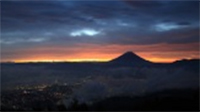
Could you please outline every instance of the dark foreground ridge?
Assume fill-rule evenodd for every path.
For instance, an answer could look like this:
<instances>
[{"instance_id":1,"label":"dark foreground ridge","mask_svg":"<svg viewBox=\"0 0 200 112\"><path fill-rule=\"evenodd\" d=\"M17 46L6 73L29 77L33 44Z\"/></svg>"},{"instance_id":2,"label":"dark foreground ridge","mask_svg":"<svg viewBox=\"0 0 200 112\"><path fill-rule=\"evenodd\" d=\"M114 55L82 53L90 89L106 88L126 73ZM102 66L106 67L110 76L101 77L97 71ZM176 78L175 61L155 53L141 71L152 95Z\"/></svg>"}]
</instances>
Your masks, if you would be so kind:
<instances>
[{"instance_id":1,"label":"dark foreground ridge","mask_svg":"<svg viewBox=\"0 0 200 112\"><path fill-rule=\"evenodd\" d=\"M38 99L32 100L35 96L37 94L31 94L24 96L27 97L26 99L22 96L22 100L29 100L32 96L31 103L24 104L24 108L9 107L5 105L1 105L1 111L23 111L28 109L29 111L29 107L32 111L86 111L172 111L198 111L199 109L199 92L198 88L196 89L172 89L160 91L152 93L146 93L145 95L141 96L114 96L103 99L99 101L97 101L91 104L81 103L79 103L77 99L74 99L70 106L68 107L61 103L56 103L56 97L48 96L49 92L45 94L47 95L44 100L41 96L42 101ZM21 105L19 104L23 102L22 101L17 103L17 105ZM50 91L52 90L47 90Z\"/></svg>"},{"instance_id":2,"label":"dark foreground ridge","mask_svg":"<svg viewBox=\"0 0 200 112\"><path fill-rule=\"evenodd\" d=\"M173 89L169 90L165 90L158 92L147 94L143 96L134 97L128 96L117 96L108 98L100 101L88 106L85 104L77 105L75 101L74 104L67 110L74 110L78 111L80 110L103 111L171 111L169 110L178 111L198 111L199 109L199 90L197 89Z\"/></svg>"}]
</instances>

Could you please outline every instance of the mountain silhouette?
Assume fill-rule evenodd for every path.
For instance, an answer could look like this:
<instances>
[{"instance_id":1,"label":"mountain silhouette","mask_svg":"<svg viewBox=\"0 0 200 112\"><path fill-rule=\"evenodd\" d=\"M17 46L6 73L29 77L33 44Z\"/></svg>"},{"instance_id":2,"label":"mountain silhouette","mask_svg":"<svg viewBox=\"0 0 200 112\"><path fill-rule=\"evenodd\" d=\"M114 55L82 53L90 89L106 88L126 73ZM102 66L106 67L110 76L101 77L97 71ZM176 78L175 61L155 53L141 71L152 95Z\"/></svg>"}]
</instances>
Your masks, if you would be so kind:
<instances>
[{"instance_id":1,"label":"mountain silhouette","mask_svg":"<svg viewBox=\"0 0 200 112\"><path fill-rule=\"evenodd\" d=\"M134 53L130 51L129 51L116 58L110 61L109 63L120 65L125 66L139 66L148 65L152 63L142 58Z\"/></svg>"}]
</instances>

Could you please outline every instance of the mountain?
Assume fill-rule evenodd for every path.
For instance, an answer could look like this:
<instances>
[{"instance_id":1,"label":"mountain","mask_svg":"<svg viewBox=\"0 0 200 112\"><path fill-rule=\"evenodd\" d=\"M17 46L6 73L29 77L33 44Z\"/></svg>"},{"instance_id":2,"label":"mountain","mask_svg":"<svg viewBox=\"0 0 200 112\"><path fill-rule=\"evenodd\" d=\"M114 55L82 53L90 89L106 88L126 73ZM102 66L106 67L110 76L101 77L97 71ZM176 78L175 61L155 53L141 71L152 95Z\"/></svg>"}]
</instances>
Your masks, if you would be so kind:
<instances>
[{"instance_id":1,"label":"mountain","mask_svg":"<svg viewBox=\"0 0 200 112\"><path fill-rule=\"evenodd\" d=\"M123 66L144 66L149 65L152 63L140 57L134 53L130 51L129 51L116 58L110 61L109 63Z\"/></svg>"},{"instance_id":2,"label":"mountain","mask_svg":"<svg viewBox=\"0 0 200 112\"><path fill-rule=\"evenodd\" d=\"M199 72L200 63L200 59L181 59L183 60L179 60L174 62L169 65L172 65L170 66L174 68L177 67L175 68L179 67L180 69L180 67L186 69L186 70L190 70L195 72Z\"/></svg>"}]
</instances>

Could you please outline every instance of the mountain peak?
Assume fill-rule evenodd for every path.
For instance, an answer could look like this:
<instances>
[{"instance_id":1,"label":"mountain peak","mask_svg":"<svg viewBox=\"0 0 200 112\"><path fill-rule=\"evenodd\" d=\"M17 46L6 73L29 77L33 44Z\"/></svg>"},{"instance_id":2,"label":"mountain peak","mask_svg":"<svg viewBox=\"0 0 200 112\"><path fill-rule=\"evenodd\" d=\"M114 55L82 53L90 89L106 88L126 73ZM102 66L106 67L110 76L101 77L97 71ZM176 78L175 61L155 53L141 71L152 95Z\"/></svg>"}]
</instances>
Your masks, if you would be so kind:
<instances>
[{"instance_id":1,"label":"mountain peak","mask_svg":"<svg viewBox=\"0 0 200 112\"><path fill-rule=\"evenodd\" d=\"M143 60L143 59L131 51L127 51L129 52L126 52L120 56L119 55L118 59L122 59L124 61L134 61ZM116 59L117 59L117 58L116 57Z\"/></svg>"},{"instance_id":2,"label":"mountain peak","mask_svg":"<svg viewBox=\"0 0 200 112\"><path fill-rule=\"evenodd\" d=\"M128 51L123 54L130 53L135 54L131 51Z\"/></svg>"},{"instance_id":3,"label":"mountain peak","mask_svg":"<svg viewBox=\"0 0 200 112\"><path fill-rule=\"evenodd\" d=\"M143 64L149 63L149 62L139 56L131 51L128 51L126 52L120 56L110 61L112 63L123 65L145 65Z\"/></svg>"},{"instance_id":4,"label":"mountain peak","mask_svg":"<svg viewBox=\"0 0 200 112\"><path fill-rule=\"evenodd\" d=\"M132 56L138 56L136 54L131 51L128 51L121 55L122 56L129 56L127 55Z\"/></svg>"}]
</instances>

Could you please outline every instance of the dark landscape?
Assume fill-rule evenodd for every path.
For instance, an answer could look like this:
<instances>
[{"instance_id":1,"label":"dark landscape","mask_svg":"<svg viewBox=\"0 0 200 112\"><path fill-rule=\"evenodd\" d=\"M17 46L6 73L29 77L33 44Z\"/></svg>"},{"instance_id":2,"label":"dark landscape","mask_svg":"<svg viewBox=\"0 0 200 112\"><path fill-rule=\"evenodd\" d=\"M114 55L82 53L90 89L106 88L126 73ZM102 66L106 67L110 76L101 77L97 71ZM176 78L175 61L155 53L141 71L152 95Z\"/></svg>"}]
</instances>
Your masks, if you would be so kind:
<instances>
[{"instance_id":1,"label":"dark landscape","mask_svg":"<svg viewBox=\"0 0 200 112\"><path fill-rule=\"evenodd\" d=\"M1 63L1 75L2 79L1 88L2 89L1 96L1 109L4 110L104 110L106 111L119 110L123 111L134 110L199 110L199 59L187 60L182 60L167 64L161 63L153 63L143 59L131 52L127 52L121 56L108 62L80 62L72 63L68 62L52 63Z\"/></svg>"}]
</instances>

